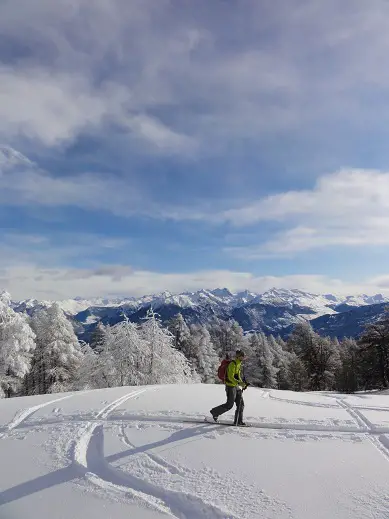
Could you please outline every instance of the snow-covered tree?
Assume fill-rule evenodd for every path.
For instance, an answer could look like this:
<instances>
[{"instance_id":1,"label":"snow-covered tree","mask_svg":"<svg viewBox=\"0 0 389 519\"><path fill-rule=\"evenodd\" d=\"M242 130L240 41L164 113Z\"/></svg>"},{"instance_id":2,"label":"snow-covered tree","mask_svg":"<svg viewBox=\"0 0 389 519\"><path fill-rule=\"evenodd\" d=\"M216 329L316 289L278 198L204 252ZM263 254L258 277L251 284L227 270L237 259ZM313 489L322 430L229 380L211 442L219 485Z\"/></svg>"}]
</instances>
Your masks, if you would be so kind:
<instances>
[{"instance_id":1,"label":"snow-covered tree","mask_svg":"<svg viewBox=\"0 0 389 519\"><path fill-rule=\"evenodd\" d=\"M172 334L174 338L174 347L185 354L187 348L187 344L190 338L190 332L189 328L184 319L181 313L179 313L170 320L168 327L169 330Z\"/></svg>"},{"instance_id":2,"label":"snow-covered tree","mask_svg":"<svg viewBox=\"0 0 389 519\"><path fill-rule=\"evenodd\" d=\"M55 303L46 309L42 309L32 316L31 325L36 335L36 348L34 353L31 372L28 377L27 385L31 388L33 393L48 393L66 391L72 384L82 358L82 354L78 340L71 324L58 304Z\"/></svg>"},{"instance_id":3,"label":"snow-covered tree","mask_svg":"<svg viewBox=\"0 0 389 519\"><path fill-rule=\"evenodd\" d=\"M336 376L341 364L339 352L337 345L328 337L319 337L316 343L316 347L314 353L314 363L315 369L313 373L311 373L311 382L310 387L311 389L320 391L325 390L335 390Z\"/></svg>"},{"instance_id":4,"label":"snow-covered tree","mask_svg":"<svg viewBox=\"0 0 389 519\"><path fill-rule=\"evenodd\" d=\"M350 338L345 338L338 346L341 363L337 374L336 389L340 391L349 393L357 391L359 387L359 380L358 357L359 351L358 346L355 340ZM336 342L334 342L335 346Z\"/></svg>"},{"instance_id":5,"label":"snow-covered tree","mask_svg":"<svg viewBox=\"0 0 389 519\"><path fill-rule=\"evenodd\" d=\"M150 383L150 359L151 351L150 346L142 336L136 324L131 322L126 317L123 321L111 327L106 327L104 335L103 343L100 349L100 356L101 376L107 387L129 385L141 385ZM154 363L156 360L154 355Z\"/></svg>"},{"instance_id":6,"label":"snow-covered tree","mask_svg":"<svg viewBox=\"0 0 389 519\"><path fill-rule=\"evenodd\" d=\"M203 383L214 383L216 379L218 366L220 362L213 345L209 331L204 326L198 325L191 325L190 330L190 337L187 343L189 345L188 350L189 355L188 360L200 376Z\"/></svg>"},{"instance_id":7,"label":"snow-covered tree","mask_svg":"<svg viewBox=\"0 0 389 519\"><path fill-rule=\"evenodd\" d=\"M307 322L303 322L296 325L291 333L288 338L286 344L288 350L294 352L299 356L305 352L310 350L315 339L316 335L311 325Z\"/></svg>"},{"instance_id":8,"label":"snow-covered tree","mask_svg":"<svg viewBox=\"0 0 389 519\"><path fill-rule=\"evenodd\" d=\"M187 360L183 354L174 348L174 338L171 332L162 326L158 317L151 308L140 328L140 336L147 345L148 349L147 378L149 384L178 383L186 383L199 380L189 365Z\"/></svg>"},{"instance_id":9,"label":"snow-covered tree","mask_svg":"<svg viewBox=\"0 0 389 519\"><path fill-rule=\"evenodd\" d=\"M99 321L96 327L93 331L90 338L89 342L89 346L94 350L99 350L103 344L104 343L105 335L105 329L104 325L100 322Z\"/></svg>"},{"instance_id":10,"label":"snow-covered tree","mask_svg":"<svg viewBox=\"0 0 389 519\"><path fill-rule=\"evenodd\" d=\"M0 396L12 397L19 389L25 376L29 371L33 352L35 348L35 336L28 323L25 315L17 313L10 307L10 297L8 293L4 292L0 295Z\"/></svg>"},{"instance_id":11,"label":"snow-covered tree","mask_svg":"<svg viewBox=\"0 0 389 519\"><path fill-rule=\"evenodd\" d=\"M276 378L277 382L277 388L283 390L289 389L289 375L290 353L283 349L283 345L285 347L284 341L277 339L271 334L267 339L270 350L273 356L273 366L276 368L277 372Z\"/></svg>"},{"instance_id":12,"label":"snow-covered tree","mask_svg":"<svg viewBox=\"0 0 389 519\"><path fill-rule=\"evenodd\" d=\"M76 371L71 389L74 390L87 390L103 388L108 386L104 377L104 368L103 359L97 350L92 348L89 344L83 343L81 346L81 351L82 355L80 363Z\"/></svg>"},{"instance_id":13,"label":"snow-covered tree","mask_svg":"<svg viewBox=\"0 0 389 519\"><path fill-rule=\"evenodd\" d=\"M308 381L308 374L305 365L295 352L289 352L290 356L289 363L289 380L288 378L289 389L296 391L303 391L307 389Z\"/></svg>"},{"instance_id":14,"label":"snow-covered tree","mask_svg":"<svg viewBox=\"0 0 389 519\"><path fill-rule=\"evenodd\" d=\"M85 345L83 350L84 354L83 361L78 371L79 380L76 385L80 388L91 388L171 383L187 383L200 381L199 377L190 367L184 355L173 346L174 337L167 329L163 328L155 313L151 309L141 325L130 322L127 318L113 326L100 326L99 333L99 343L93 348Z\"/></svg>"},{"instance_id":15,"label":"snow-covered tree","mask_svg":"<svg viewBox=\"0 0 389 519\"><path fill-rule=\"evenodd\" d=\"M280 346L283 351L285 351L287 350L286 345L286 343L280 335L277 335L275 338L276 343Z\"/></svg>"},{"instance_id":16,"label":"snow-covered tree","mask_svg":"<svg viewBox=\"0 0 389 519\"><path fill-rule=\"evenodd\" d=\"M358 341L360 354L361 370L361 374L364 381L364 386L369 388L380 387L389 388L389 306L383 317L377 321L368 325Z\"/></svg>"},{"instance_id":17,"label":"snow-covered tree","mask_svg":"<svg viewBox=\"0 0 389 519\"><path fill-rule=\"evenodd\" d=\"M224 321L220 319L215 318L211 325L209 327L209 331L211 335L211 339L216 351L221 357L225 357L226 354L234 354L236 350L244 348L247 343L246 339L244 336L242 327L237 322L232 320L228 321Z\"/></svg>"},{"instance_id":18,"label":"snow-covered tree","mask_svg":"<svg viewBox=\"0 0 389 519\"><path fill-rule=\"evenodd\" d=\"M315 333L309 323L302 323L297 325L288 339L288 343L291 350L296 353L305 366L308 378L308 389L315 390L333 389L335 385L335 377L340 365L340 361L339 352L335 344L328 338L322 337Z\"/></svg>"},{"instance_id":19,"label":"snow-covered tree","mask_svg":"<svg viewBox=\"0 0 389 519\"><path fill-rule=\"evenodd\" d=\"M247 378L252 384L267 388L277 388L277 368L273 365L274 356L270 349L266 336L262 333L252 333L249 337L249 346L248 350L249 354L245 364L246 364L245 371Z\"/></svg>"}]
</instances>

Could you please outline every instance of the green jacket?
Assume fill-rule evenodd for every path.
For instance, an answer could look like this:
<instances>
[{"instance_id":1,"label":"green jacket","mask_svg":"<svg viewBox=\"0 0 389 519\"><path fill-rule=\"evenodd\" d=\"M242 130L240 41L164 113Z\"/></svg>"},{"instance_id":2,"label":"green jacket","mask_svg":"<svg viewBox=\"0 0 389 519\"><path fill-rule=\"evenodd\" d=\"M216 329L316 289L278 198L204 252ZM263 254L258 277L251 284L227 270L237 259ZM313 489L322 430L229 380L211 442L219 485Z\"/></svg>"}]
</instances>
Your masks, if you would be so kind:
<instances>
[{"instance_id":1,"label":"green jacket","mask_svg":"<svg viewBox=\"0 0 389 519\"><path fill-rule=\"evenodd\" d=\"M230 362L227 367L226 374L225 385L231 387L235 387L239 385L243 387L246 385L241 378L241 360L235 359Z\"/></svg>"}]
</instances>

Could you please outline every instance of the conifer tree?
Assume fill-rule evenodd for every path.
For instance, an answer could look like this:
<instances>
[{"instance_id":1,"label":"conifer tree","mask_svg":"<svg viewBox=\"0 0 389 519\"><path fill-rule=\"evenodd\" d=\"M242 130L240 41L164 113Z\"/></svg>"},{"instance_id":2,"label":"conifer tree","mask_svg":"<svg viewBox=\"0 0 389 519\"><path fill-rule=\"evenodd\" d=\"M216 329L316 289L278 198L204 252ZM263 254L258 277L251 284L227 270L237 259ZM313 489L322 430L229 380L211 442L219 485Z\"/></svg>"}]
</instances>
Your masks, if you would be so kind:
<instances>
[{"instance_id":1,"label":"conifer tree","mask_svg":"<svg viewBox=\"0 0 389 519\"><path fill-rule=\"evenodd\" d=\"M382 318L366 327L358 342L360 349L361 369L361 373L365 386L370 388L377 387L381 387L385 388L389 387L389 306Z\"/></svg>"},{"instance_id":2,"label":"conifer tree","mask_svg":"<svg viewBox=\"0 0 389 519\"><path fill-rule=\"evenodd\" d=\"M0 296L0 396L10 397L16 395L22 386L23 380L30 369L31 361L35 346L35 336L28 323L27 318L24 314L16 313L10 306L10 297L8 293L4 292Z\"/></svg>"},{"instance_id":3,"label":"conifer tree","mask_svg":"<svg viewBox=\"0 0 389 519\"><path fill-rule=\"evenodd\" d=\"M28 377L32 383L27 382L34 394L41 394L66 391L72 385L82 358L80 345L71 324L57 303L55 303L46 309L42 309L32 316L31 325L36 335L36 347L33 358L31 371Z\"/></svg>"},{"instance_id":4,"label":"conifer tree","mask_svg":"<svg viewBox=\"0 0 389 519\"><path fill-rule=\"evenodd\" d=\"M191 364L200 376L203 383L214 383L217 375L217 369L219 364L219 360L212 342L209 331L204 326L198 325L192 325L190 328L190 337L188 341L190 354L189 360Z\"/></svg>"},{"instance_id":5,"label":"conifer tree","mask_svg":"<svg viewBox=\"0 0 389 519\"><path fill-rule=\"evenodd\" d=\"M174 338L174 347L185 354L187 347L187 343L190 337L190 332L189 328L184 319L181 313L179 313L170 320L168 327L169 330L172 334Z\"/></svg>"}]
</instances>

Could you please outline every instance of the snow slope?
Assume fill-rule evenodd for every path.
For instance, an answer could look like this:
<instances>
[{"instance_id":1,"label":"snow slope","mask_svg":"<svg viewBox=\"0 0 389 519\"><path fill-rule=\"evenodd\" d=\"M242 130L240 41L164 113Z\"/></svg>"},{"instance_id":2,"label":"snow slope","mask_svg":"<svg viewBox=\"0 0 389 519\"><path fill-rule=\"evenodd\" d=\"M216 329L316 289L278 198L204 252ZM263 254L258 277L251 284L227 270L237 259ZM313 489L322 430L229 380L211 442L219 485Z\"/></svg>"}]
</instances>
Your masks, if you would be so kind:
<instances>
[{"instance_id":1,"label":"snow slope","mask_svg":"<svg viewBox=\"0 0 389 519\"><path fill-rule=\"evenodd\" d=\"M249 388L245 394L246 418L254 427L244 429L202 422L204 413L224 399L223 386L195 384L182 386L125 387L65 394L30 397L0 401L0 517L6 519L76 518L89 519L156 519L166 517L185 519L333 519L381 519L389 517L389 395L371 393L349 396L326 393L297 393Z\"/></svg>"}]
</instances>

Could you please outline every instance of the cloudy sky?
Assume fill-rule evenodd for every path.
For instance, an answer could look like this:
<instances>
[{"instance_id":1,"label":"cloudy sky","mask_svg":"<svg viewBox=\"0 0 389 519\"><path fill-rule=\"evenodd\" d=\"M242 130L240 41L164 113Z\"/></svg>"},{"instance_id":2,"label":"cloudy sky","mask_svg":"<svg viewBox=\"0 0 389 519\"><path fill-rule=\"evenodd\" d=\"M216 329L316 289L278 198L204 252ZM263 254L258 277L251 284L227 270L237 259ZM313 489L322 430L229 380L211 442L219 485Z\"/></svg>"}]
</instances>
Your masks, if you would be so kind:
<instances>
[{"instance_id":1,"label":"cloudy sky","mask_svg":"<svg viewBox=\"0 0 389 519\"><path fill-rule=\"evenodd\" d=\"M15 298L56 298L146 294L164 290L177 291L222 287L262 291L272 287L301 288L316 292L389 293L389 31L389 1L383 0L136 0L3 0L0 7L0 283Z\"/></svg>"}]
</instances>

